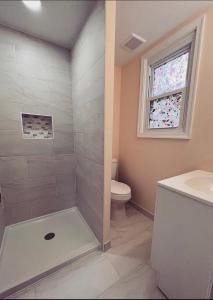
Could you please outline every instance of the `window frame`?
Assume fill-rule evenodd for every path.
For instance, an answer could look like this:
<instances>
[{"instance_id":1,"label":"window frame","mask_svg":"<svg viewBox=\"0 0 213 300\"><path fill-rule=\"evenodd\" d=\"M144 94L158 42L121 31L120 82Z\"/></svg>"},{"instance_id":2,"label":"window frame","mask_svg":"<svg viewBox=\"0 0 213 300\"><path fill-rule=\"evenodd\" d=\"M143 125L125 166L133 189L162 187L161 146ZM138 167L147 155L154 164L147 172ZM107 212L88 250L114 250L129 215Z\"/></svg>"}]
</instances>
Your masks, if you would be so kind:
<instances>
[{"instance_id":1,"label":"window frame","mask_svg":"<svg viewBox=\"0 0 213 300\"><path fill-rule=\"evenodd\" d=\"M185 102L187 101L188 92L190 81L192 65L193 58L194 52L194 33L188 36L187 39L184 39L184 44L186 45L177 44L177 50L165 56L165 53L162 53L162 58L153 61L153 62L148 63L148 67L149 77L147 89L146 110L147 111L146 118L146 123L145 125L147 130L164 130L162 131L169 130L173 130L173 133L179 132L180 128L185 126L184 122L184 118L186 107L187 106ZM160 66L164 63L172 60L185 53L189 53L189 57L188 62L186 78L186 84L184 88L178 89L155 96L151 96L151 88L153 88L154 70L156 67ZM183 105L181 105L180 114L179 126L175 128L149 128L149 110L151 101L160 99L177 94L182 92L182 101ZM169 48L168 51L169 53Z\"/></svg>"},{"instance_id":2,"label":"window frame","mask_svg":"<svg viewBox=\"0 0 213 300\"><path fill-rule=\"evenodd\" d=\"M187 139L191 139L192 129L193 115L195 104L198 75L198 71L200 59L203 26L204 22L204 16L202 16L172 36L157 47L152 48L141 60L141 69L140 92L137 136L145 138L164 138ZM187 71L186 86L182 89L165 93L161 95L150 97L150 87L154 84L150 81L150 77L153 82L153 74L151 74L156 66L160 65L167 60L168 61L177 56L189 47L190 44L188 66ZM150 103L152 100L159 99L169 95L173 95L178 93L178 92L183 91L181 111L179 127L175 128L149 128L149 121Z\"/></svg>"}]
</instances>

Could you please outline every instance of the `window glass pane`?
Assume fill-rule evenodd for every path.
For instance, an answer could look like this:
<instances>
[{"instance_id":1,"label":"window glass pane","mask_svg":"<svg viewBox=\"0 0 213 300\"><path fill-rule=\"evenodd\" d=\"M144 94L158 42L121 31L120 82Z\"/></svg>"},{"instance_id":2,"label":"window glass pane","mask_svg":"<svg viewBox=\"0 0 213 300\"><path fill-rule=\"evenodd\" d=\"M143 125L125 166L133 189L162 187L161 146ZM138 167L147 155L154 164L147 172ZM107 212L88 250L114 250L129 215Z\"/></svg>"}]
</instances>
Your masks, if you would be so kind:
<instances>
[{"instance_id":1,"label":"window glass pane","mask_svg":"<svg viewBox=\"0 0 213 300\"><path fill-rule=\"evenodd\" d=\"M187 53L181 55L170 61L166 62L158 67L154 69L153 88L152 92L152 96L156 96L161 95L167 92L171 92L185 87L186 81L187 70L189 55L188 51Z\"/></svg>"},{"instance_id":2,"label":"window glass pane","mask_svg":"<svg viewBox=\"0 0 213 300\"><path fill-rule=\"evenodd\" d=\"M181 102L182 98L182 93L179 93L150 101L150 106L149 123L149 127L153 129L168 128L175 128L179 127L180 115Z\"/></svg>"}]
</instances>

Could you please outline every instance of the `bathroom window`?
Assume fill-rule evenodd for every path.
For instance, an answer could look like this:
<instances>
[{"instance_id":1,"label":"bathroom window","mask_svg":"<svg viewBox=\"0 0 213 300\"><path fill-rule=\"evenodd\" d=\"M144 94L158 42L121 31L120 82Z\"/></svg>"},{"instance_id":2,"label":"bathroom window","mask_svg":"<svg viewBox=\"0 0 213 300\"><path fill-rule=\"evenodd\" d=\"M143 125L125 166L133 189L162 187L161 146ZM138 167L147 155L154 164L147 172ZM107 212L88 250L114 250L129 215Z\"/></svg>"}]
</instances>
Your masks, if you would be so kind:
<instances>
[{"instance_id":1,"label":"bathroom window","mask_svg":"<svg viewBox=\"0 0 213 300\"><path fill-rule=\"evenodd\" d=\"M196 78L201 36L201 32L203 17L196 22L183 30L165 42L161 47L152 49L142 61L142 68L141 89L138 126L138 137L163 138L190 138L192 123L192 114L195 101Z\"/></svg>"}]
</instances>

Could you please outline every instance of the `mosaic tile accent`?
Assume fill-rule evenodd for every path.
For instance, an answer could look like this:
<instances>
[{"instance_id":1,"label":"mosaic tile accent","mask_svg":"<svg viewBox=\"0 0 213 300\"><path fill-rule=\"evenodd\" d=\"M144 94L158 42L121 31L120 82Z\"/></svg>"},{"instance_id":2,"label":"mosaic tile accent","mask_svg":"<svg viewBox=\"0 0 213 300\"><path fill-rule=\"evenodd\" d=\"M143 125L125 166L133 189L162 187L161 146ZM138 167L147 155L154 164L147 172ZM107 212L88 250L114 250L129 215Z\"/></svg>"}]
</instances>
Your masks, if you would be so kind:
<instances>
[{"instance_id":1,"label":"mosaic tile accent","mask_svg":"<svg viewBox=\"0 0 213 300\"><path fill-rule=\"evenodd\" d=\"M149 122L149 126L151 129L170 128L176 128L179 126L180 118L180 111L181 107L182 93L178 93L176 94L157 99L150 101L150 109Z\"/></svg>"},{"instance_id":2,"label":"mosaic tile accent","mask_svg":"<svg viewBox=\"0 0 213 300\"><path fill-rule=\"evenodd\" d=\"M185 87L186 83L186 78L188 65L189 53L185 53L165 63L154 69L153 89L152 93L154 94L151 96L156 96L161 95L165 93L174 91Z\"/></svg>"},{"instance_id":3,"label":"mosaic tile accent","mask_svg":"<svg viewBox=\"0 0 213 300\"><path fill-rule=\"evenodd\" d=\"M22 115L23 137L27 139L53 139L52 117L50 116L35 115L29 114L22 114Z\"/></svg>"}]
</instances>

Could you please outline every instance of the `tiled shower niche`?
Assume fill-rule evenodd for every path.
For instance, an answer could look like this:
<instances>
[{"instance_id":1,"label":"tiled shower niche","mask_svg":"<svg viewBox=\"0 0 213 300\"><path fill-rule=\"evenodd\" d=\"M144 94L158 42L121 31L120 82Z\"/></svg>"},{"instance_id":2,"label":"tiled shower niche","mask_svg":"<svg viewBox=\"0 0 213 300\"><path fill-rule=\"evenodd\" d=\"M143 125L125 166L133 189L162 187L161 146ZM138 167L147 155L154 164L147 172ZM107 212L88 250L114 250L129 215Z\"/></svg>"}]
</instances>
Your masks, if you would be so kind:
<instances>
[{"instance_id":1,"label":"tiled shower niche","mask_svg":"<svg viewBox=\"0 0 213 300\"><path fill-rule=\"evenodd\" d=\"M37 115L22 113L22 124L23 134L23 138L28 139L53 139L53 131L52 118L51 116Z\"/></svg>"}]
</instances>

